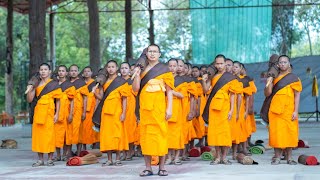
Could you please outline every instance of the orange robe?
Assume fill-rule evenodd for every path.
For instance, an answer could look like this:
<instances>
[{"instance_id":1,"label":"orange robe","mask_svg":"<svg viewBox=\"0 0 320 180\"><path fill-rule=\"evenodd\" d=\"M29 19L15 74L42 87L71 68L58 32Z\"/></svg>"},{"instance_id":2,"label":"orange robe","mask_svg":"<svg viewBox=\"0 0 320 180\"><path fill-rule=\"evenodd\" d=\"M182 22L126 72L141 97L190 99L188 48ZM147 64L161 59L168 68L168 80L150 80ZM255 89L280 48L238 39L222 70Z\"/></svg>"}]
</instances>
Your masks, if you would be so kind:
<instances>
[{"instance_id":1,"label":"orange robe","mask_svg":"<svg viewBox=\"0 0 320 180\"><path fill-rule=\"evenodd\" d=\"M82 119L83 107L83 95L87 96L89 94L87 86L86 85L76 89L76 95L74 99L74 107L72 125L73 132L72 139L72 144L76 144L80 143L80 127L82 122L81 117Z\"/></svg>"},{"instance_id":2,"label":"orange robe","mask_svg":"<svg viewBox=\"0 0 320 180\"><path fill-rule=\"evenodd\" d=\"M65 142L66 142L67 145L71 145L72 133L72 125L70 130L69 128L68 130L68 119L70 112L70 99L73 99L76 93L75 88L76 87L72 86L63 91L61 94L60 102L60 106L59 117L58 122L55 123L55 137L56 147L61 148L62 148Z\"/></svg>"},{"instance_id":3,"label":"orange robe","mask_svg":"<svg viewBox=\"0 0 320 180\"><path fill-rule=\"evenodd\" d=\"M281 89L276 93L272 99L268 115L269 117L269 143L271 147L278 148L297 147L298 143L298 134L299 130L298 125L298 120L292 120L292 115L294 111L294 90L300 92L302 91L302 85L300 79L298 82L294 82L288 85ZM283 75L274 79L273 83L274 85L285 76Z\"/></svg>"},{"instance_id":4,"label":"orange robe","mask_svg":"<svg viewBox=\"0 0 320 180\"><path fill-rule=\"evenodd\" d=\"M183 126L183 122L182 103L182 99L179 98L175 96L173 96L172 109L172 116L168 121L168 148L171 149L183 149L184 147ZM181 92L185 88L186 83L182 83L176 87L175 88L174 90L177 92Z\"/></svg>"},{"instance_id":5,"label":"orange robe","mask_svg":"<svg viewBox=\"0 0 320 180\"><path fill-rule=\"evenodd\" d=\"M196 134L196 138L201 139L205 134L205 125L204 121L202 117L201 106L201 101L204 99L202 86L200 82L201 81L197 82L196 83L197 95L200 100L200 107L197 105L197 112L200 108L200 114L199 117L196 117L192 120L194 129ZM204 107L203 107L202 111L203 111Z\"/></svg>"},{"instance_id":6,"label":"orange robe","mask_svg":"<svg viewBox=\"0 0 320 180\"><path fill-rule=\"evenodd\" d=\"M167 72L158 76L153 79L149 80L147 84L141 89L140 96L140 143L143 155L158 156L165 156L168 152L168 124L165 118L166 107L165 84L174 89L174 78L171 72ZM143 72L142 77L147 73Z\"/></svg>"},{"instance_id":7,"label":"orange robe","mask_svg":"<svg viewBox=\"0 0 320 180\"><path fill-rule=\"evenodd\" d=\"M129 149L128 145L128 141L125 127L124 126L124 122L121 122L120 117L123 110L122 105L122 98L129 95L128 85L127 83L118 87L111 92L104 101L101 116L100 139L100 151L106 151L115 150L119 151L123 150L127 150ZM108 88L112 81L107 81L103 86L104 92ZM127 108L131 108L128 105Z\"/></svg>"},{"instance_id":8,"label":"orange robe","mask_svg":"<svg viewBox=\"0 0 320 180\"><path fill-rule=\"evenodd\" d=\"M54 121L55 105L54 100L55 98L59 99L61 96L61 92L62 94L61 87L57 89L52 91L44 95L38 100L34 110L34 115L32 129L32 151L40 153L51 153L55 152L55 142ZM36 88L36 96L39 96L41 92L48 83L49 82L53 80L51 79L43 85Z\"/></svg>"},{"instance_id":9,"label":"orange robe","mask_svg":"<svg viewBox=\"0 0 320 180\"><path fill-rule=\"evenodd\" d=\"M93 128L92 128L94 125L92 121L92 119L96 104L96 99L94 93L88 91L87 100L86 116L85 120L81 123L80 130L80 143L85 144L92 144L98 142L99 142L99 133L93 130ZM86 81L87 89L89 85L94 82L94 79L90 79L87 83ZM99 91L98 87L95 91Z\"/></svg>"},{"instance_id":10,"label":"orange robe","mask_svg":"<svg viewBox=\"0 0 320 180\"><path fill-rule=\"evenodd\" d=\"M210 102L209 111L209 118L208 135L207 133L208 139L208 145L211 146L231 146L232 142L229 122L228 118L228 114L230 110L230 97L229 93L237 93L237 81L236 79L231 81L226 84L220 89L217 92ZM212 88L215 85L222 75L223 74L219 74L212 78L211 84Z\"/></svg>"},{"instance_id":11,"label":"orange robe","mask_svg":"<svg viewBox=\"0 0 320 180\"><path fill-rule=\"evenodd\" d=\"M237 144L241 143L240 142L241 128L239 118L237 121L236 117L238 109L237 110L238 102L238 94L242 94L243 88L242 83L238 81L237 82L237 87L236 87L238 92L239 93L235 94L234 104L234 108L231 120L229 121L230 125L231 135L232 143Z\"/></svg>"},{"instance_id":12,"label":"orange robe","mask_svg":"<svg viewBox=\"0 0 320 180\"><path fill-rule=\"evenodd\" d=\"M251 130L251 134L252 133L256 132L256 123L254 113L253 114L249 114L248 116L248 120L246 121L251 122L247 124L250 124L252 132ZM255 84L253 80L249 82L250 87L252 92L252 96L254 96L254 95L257 91L256 85Z\"/></svg>"},{"instance_id":13,"label":"orange robe","mask_svg":"<svg viewBox=\"0 0 320 180\"><path fill-rule=\"evenodd\" d=\"M130 143L134 143L135 141L135 136L137 125L137 120L135 114L136 98L135 94L132 89L132 84L128 85L128 89L129 93L127 99L126 119L124 122L124 125L126 129L128 141Z\"/></svg>"},{"instance_id":14,"label":"orange robe","mask_svg":"<svg viewBox=\"0 0 320 180\"><path fill-rule=\"evenodd\" d=\"M193 82L186 82L187 86L186 91L182 91L184 98L182 99L183 109L183 118L185 119L183 125L184 137L185 139L184 144L188 144L191 140L197 137L193 124L192 120L189 121L188 119L188 115L191 109L190 108L190 103L191 105L190 99L192 94L196 99L198 94L196 86L197 85Z\"/></svg>"}]
</instances>

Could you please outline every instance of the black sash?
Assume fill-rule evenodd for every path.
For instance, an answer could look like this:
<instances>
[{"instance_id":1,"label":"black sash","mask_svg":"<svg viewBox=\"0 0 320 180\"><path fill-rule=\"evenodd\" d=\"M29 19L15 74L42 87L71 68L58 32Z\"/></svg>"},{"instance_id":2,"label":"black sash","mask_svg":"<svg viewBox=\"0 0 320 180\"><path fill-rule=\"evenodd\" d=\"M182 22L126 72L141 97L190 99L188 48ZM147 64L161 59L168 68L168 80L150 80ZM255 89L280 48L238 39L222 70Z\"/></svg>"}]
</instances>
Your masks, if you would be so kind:
<instances>
[{"instance_id":1,"label":"black sash","mask_svg":"<svg viewBox=\"0 0 320 180\"><path fill-rule=\"evenodd\" d=\"M46 84L46 85L43 89L39 95L40 96L36 96L32 99L34 100L30 103L30 122L32 125L33 121L34 113L34 109L36 105L38 100L44 95L49 93L59 88L60 88L59 83L57 81L51 80L50 82Z\"/></svg>"},{"instance_id":2,"label":"black sash","mask_svg":"<svg viewBox=\"0 0 320 180\"><path fill-rule=\"evenodd\" d=\"M119 76L117 76L111 83L105 91L103 97L99 103L93 115L92 121L97 128L99 128L101 124L101 116L102 110L104 103L104 102L110 93L117 88L126 83L126 80Z\"/></svg>"},{"instance_id":3,"label":"black sash","mask_svg":"<svg viewBox=\"0 0 320 180\"><path fill-rule=\"evenodd\" d=\"M133 79L129 78L127 81L128 84L131 85L132 85L133 81Z\"/></svg>"},{"instance_id":4,"label":"black sash","mask_svg":"<svg viewBox=\"0 0 320 180\"><path fill-rule=\"evenodd\" d=\"M212 98L214 97L218 90L220 90L224 85L233 80L237 78L232 74L227 72L225 72L220 78L215 85L212 90L208 98L202 115L203 119L207 125L208 123L209 125L209 108Z\"/></svg>"},{"instance_id":5,"label":"black sash","mask_svg":"<svg viewBox=\"0 0 320 180\"><path fill-rule=\"evenodd\" d=\"M292 83L295 82L299 81L299 78L294 74L290 73L286 75L274 85L271 95L265 98L265 99L260 112L260 115L263 120L264 121L268 123L269 122L269 118L268 115L272 99L273 99L273 97L279 90Z\"/></svg>"},{"instance_id":6,"label":"black sash","mask_svg":"<svg viewBox=\"0 0 320 180\"><path fill-rule=\"evenodd\" d=\"M78 89L86 85L85 81L81 78L78 79L73 82L73 86L74 85L76 89Z\"/></svg>"},{"instance_id":7,"label":"black sash","mask_svg":"<svg viewBox=\"0 0 320 180\"><path fill-rule=\"evenodd\" d=\"M174 86L177 87L181 84L185 82L185 80L184 76L178 76L178 75L174 77Z\"/></svg>"},{"instance_id":8,"label":"black sash","mask_svg":"<svg viewBox=\"0 0 320 180\"><path fill-rule=\"evenodd\" d=\"M73 86L73 84L69 81L68 80L64 81L64 82L60 84L60 86L62 90L63 93L66 89L67 89Z\"/></svg>"},{"instance_id":9,"label":"black sash","mask_svg":"<svg viewBox=\"0 0 320 180\"><path fill-rule=\"evenodd\" d=\"M170 72L168 67L167 65L162 63L158 63L148 71L146 75L142 78L140 84L140 88L137 96L136 97L136 105L135 114L138 120L140 120L140 94L143 88L147 83L149 80L153 79L158 76L168 72Z\"/></svg>"},{"instance_id":10,"label":"black sash","mask_svg":"<svg viewBox=\"0 0 320 180\"><path fill-rule=\"evenodd\" d=\"M97 82L93 81L91 81L93 82L88 85L88 91L91 92L92 92L93 87L95 87Z\"/></svg>"}]
</instances>

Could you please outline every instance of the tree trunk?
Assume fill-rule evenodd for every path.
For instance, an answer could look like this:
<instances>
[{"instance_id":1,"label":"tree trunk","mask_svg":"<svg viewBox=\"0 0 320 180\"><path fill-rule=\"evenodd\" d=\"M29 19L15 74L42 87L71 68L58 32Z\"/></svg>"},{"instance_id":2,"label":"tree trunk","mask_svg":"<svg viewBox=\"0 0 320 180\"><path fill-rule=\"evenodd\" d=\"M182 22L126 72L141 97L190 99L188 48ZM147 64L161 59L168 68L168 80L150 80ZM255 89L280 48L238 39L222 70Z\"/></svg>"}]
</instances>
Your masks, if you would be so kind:
<instances>
[{"instance_id":1,"label":"tree trunk","mask_svg":"<svg viewBox=\"0 0 320 180\"><path fill-rule=\"evenodd\" d=\"M149 34L149 38L150 44L154 44L155 42L154 28L154 24L153 15L154 11L150 8L152 7L151 4L151 0L149 0L148 7L149 15L149 19L150 27L148 28Z\"/></svg>"},{"instance_id":2,"label":"tree trunk","mask_svg":"<svg viewBox=\"0 0 320 180\"><path fill-rule=\"evenodd\" d=\"M55 14L54 12L50 14L49 23L49 31L50 35L49 33L50 43L50 60L49 60L51 64L49 65L51 65L53 70L55 69L56 63L56 57L55 53L56 55L55 44Z\"/></svg>"},{"instance_id":3,"label":"tree trunk","mask_svg":"<svg viewBox=\"0 0 320 180\"><path fill-rule=\"evenodd\" d=\"M133 57L132 37L132 13L131 0L126 0L125 3L125 19L126 23L125 25L126 41L126 60L129 64L130 62L130 61Z\"/></svg>"},{"instance_id":4,"label":"tree trunk","mask_svg":"<svg viewBox=\"0 0 320 180\"><path fill-rule=\"evenodd\" d=\"M29 77L30 77L35 73L38 71L40 64L47 61L46 52L46 33L45 29L46 11L46 1L40 0L29 0L29 38L30 54L29 73Z\"/></svg>"},{"instance_id":5,"label":"tree trunk","mask_svg":"<svg viewBox=\"0 0 320 180\"><path fill-rule=\"evenodd\" d=\"M13 0L8 0L7 13L7 31L6 42L7 46L6 57L6 63L5 82L5 111L10 114L13 114L13 90L14 92L13 85L13 74L12 70L13 62Z\"/></svg>"},{"instance_id":6,"label":"tree trunk","mask_svg":"<svg viewBox=\"0 0 320 180\"><path fill-rule=\"evenodd\" d=\"M89 15L89 22L90 42L89 46L90 50L90 65L94 73L97 73L101 65L100 54L100 44L99 25L99 14L98 9L97 0L87 0L88 11Z\"/></svg>"},{"instance_id":7,"label":"tree trunk","mask_svg":"<svg viewBox=\"0 0 320 180\"><path fill-rule=\"evenodd\" d=\"M307 24L306 26L305 24L305 29L307 33L309 45L310 53L310 55L313 55L312 46L311 38L310 35L310 31Z\"/></svg>"}]
</instances>

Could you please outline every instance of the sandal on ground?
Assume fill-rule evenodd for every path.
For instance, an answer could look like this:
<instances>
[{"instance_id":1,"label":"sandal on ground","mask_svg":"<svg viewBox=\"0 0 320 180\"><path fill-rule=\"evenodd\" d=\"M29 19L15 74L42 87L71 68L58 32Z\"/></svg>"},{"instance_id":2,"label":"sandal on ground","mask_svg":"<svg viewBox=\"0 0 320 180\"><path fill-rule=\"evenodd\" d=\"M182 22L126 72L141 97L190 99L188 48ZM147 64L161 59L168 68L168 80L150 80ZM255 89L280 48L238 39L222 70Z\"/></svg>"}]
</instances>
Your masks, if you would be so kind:
<instances>
[{"instance_id":1,"label":"sandal on ground","mask_svg":"<svg viewBox=\"0 0 320 180\"><path fill-rule=\"evenodd\" d=\"M133 157L134 156L129 156L131 157L126 157L126 159L124 160L128 161L132 161Z\"/></svg>"},{"instance_id":2,"label":"sandal on ground","mask_svg":"<svg viewBox=\"0 0 320 180\"><path fill-rule=\"evenodd\" d=\"M232 163L227 159L223 159L222 161L221 159L221 164L227 165L231 165Z\"/></svg>"},{"instance_id":3,"label":"sandal on ground","mask_svg":"<svg viewBox=\"0 0 320 180\"><path fill-rule=\"evenodd\" d=\"M190 158L186 156L183 156L182 159L182 161L190 161Z\"/></svg>"},{"instance_id":4,"label":"sandal on ground","mask_svg":"<svg viewBox=\"0 0 320 180\"><path fill-rule=\"evenodd\" d=\"M61 161L61 157L62 156L58 157L59 156L55 157L52 159L54 162L59 161Z\"/></svg>"},{"instance_id":5,"label":"sandal on ground","mask_svg":"<svg viewBox=\"0 0 320 180\"><path fill-rule=\"evenodd\" d=\"M159 176L168 176L168 172L165 170L159 170L158 173Z\"/></svg>"},{"instance_id":6,"label":"sandal on ground","mask_svg":"<svg viewBox=\"0 0 320 180\"><path fill-rule=\"evenodd\" d=\"M174 162L170 159L166 159L164 164L167 165L169 165L173 163Z\"/></svg>"},{"instance_id":7,"label":"sandal on ground","mask_svg":"<svg viewBox=\"0 0 320 180\"><path fill-rule=\"evenodd\" d=\"M271 164L272 165L279 165L280 163L280 158L273 158Z\"/></svg>"},{"instance_id":8,"label":"sandal on ground","mask_svg":"<svg viewBox=\"0 0 320 180\"><path fill-rule=\"evenodd\" d=\"M113 164L113 162L111 161L106 161L106 162L101 165L104 166L112 166Z\"/></svg>"},{"instance_id":9,"label":"sandal on ground","mask_svg":"<svg viewBox=\"0 0 320 180\"><path fill-rule=\"evenodd\" d=\"M140 173L140 177L151 176L153 175L153 172L150 170L144 170Z\"/></svg>"},{"instance_id":10,"label":"sandal on ground","mask_svg":"<svg viewBox=\"0 0 320 180\"><path fill-rule=\"evenodd\" d=\"M122 166L122 164L120 160L116 160L114 164L116 166Z\"/></svg>"},{"instance_id":11,"label":"sandal on ground","mask_svg":"<svg viewBox=\"0 0 320 180\"><path fill-rule=\"evenodd\" d=\"M54 161L52 160L48 160L47 162L47 166L54 166Z\"/></svg>"},{"instance_id":12,"label":"sandal on ground","mask_svg":"<svg viewBox=\"0 0 320 180\"><path fill-rule=\"evenodd\" d=\"M121 156L120 159L121 161L125 161L127 157L125 156Z\"/></svg>"},{"instance_id":13,"label":"sandal on ground","mask_svg":"<svg viewBox=\"0 0 320 180\"><path fill-rule=\"evenodd\" d=\"M39 160L37 161L36 162L32 164L32 167L44 166L44 161Z\"/></svg>"},{"instance_id":14,"label":"sandal on ground","mask_svg":"<svg viewBox=\"0 0 320 180\"><path fill-rule=\"evenodd\" d=\"M172 163L175 165L182 165L182 163L180 159L175 159Z\"/></svg>"},{"instance_id":15,"label":"sandal on ground","mask_svg":"<svg viewBox=\"0 0 320 180\"><path fill-rule=\"evenodd\" d=\"M69 158L66 156L62 156L61 160L64 161L68 161Z\"/></svg>"},{"instance_id":16,"label":"sandal on ground","mask_svg":"<svg viewBox=\"0 0 320 180\"><path fill-rule=\"evenodd\" d=\"M292 165L297 165L297 162L291 159L292 160L288 160L287 163L287 164Z\"/></svg>"},{"instance_id":17,"label":"sandal on ground","mask_svg":"<svg viewBox=\"0 0 320 180\"><path fill-rule=\"evenodd\" d=\"M220 159L216 159L212 161L211 160L210 165L216 165L220 163Z\"/></svg>"}]
</instances>

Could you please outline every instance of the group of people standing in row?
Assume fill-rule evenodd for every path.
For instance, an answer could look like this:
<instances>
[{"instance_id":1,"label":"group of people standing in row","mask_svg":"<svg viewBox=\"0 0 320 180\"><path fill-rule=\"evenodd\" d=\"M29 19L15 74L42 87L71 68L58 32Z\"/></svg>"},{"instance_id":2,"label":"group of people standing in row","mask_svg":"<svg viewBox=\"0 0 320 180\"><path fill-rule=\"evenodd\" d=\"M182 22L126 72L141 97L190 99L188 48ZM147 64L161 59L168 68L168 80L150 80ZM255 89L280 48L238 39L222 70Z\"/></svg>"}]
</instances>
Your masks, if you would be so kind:
<instances>
[{"instance_id":1,"label":"group of people standing in row","mask_svg":"<svg viewBox=\"0 0 320 180\"><path fill-rule=\"evenodd\" d=\"M257 89L252 78L247 76L245 67L242 63L228 59L223 55L217 55L210 66L196 67L180 59L171 59L165 64L159 62L161 51L158 45L153 44L148 46L145 52L146 63L145 67L131 65L125 62L120 64L113 60L108 61L104 67L107 72L107 79L105 83L98 86L96 81L92 77L93 73L91 67L85 67L81 75L77 65L72 65L68 68L63 65L58 66L58 80L51 79L51 70L49 65L44 63L38 67L41 81L37 87L29 86L31 90L27 94L27 101L35 103L32 130L32 151L37 152L39 160L34 163L34 167L44 165L44 153L48 153L47 166L53 166L55 161L66 160L73 155L72 145L76 145L76 156L89 145L107 153L108 159L102 166L121 166L123 160L131 160L135 152L141 148L146 167L139 176L146 176L153 175L151 164L151 156L159 156L159 176L168 176L164 164L180 165L189 158L188 152L195 146L201 147L206 145L215 147L217 157L209 164L232 164L226 157L231 146L233 160L239 151L245 154L249 154L248 150L251 134L256 131L253 106L254 98ZM274 96L270 106L269 118L270 126L270 146L275 147L275 156L272 161L272 165L279 163L282 150L287 149L288 163L294 164L291 155L291 148L296 147L298 142L298 128L297 123L299 100L299 93L302 89L300 80L289 83L275 94L273 90L274 85L289 73L290 65L288 56L280 56L278 65L281 72L265 90L265 96ZM99 133L93 130L93 116L99 116L101 120ZM115 161L111 158L114 151L116 154ZM198 145L193 143L198 138ZM99 105L101 110L96 110ZM56 157L52 158L55 151Z\"/></svg>"}]
</instances>

